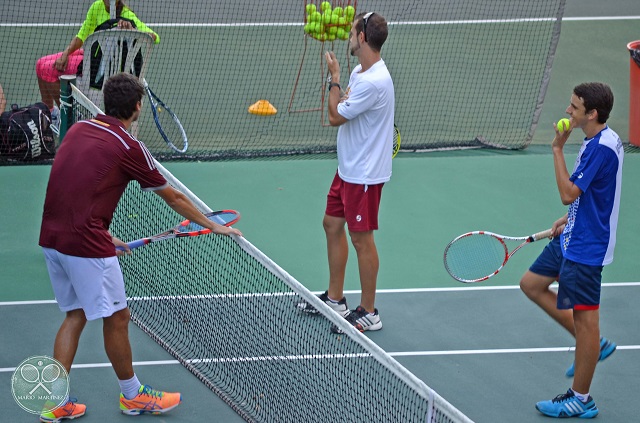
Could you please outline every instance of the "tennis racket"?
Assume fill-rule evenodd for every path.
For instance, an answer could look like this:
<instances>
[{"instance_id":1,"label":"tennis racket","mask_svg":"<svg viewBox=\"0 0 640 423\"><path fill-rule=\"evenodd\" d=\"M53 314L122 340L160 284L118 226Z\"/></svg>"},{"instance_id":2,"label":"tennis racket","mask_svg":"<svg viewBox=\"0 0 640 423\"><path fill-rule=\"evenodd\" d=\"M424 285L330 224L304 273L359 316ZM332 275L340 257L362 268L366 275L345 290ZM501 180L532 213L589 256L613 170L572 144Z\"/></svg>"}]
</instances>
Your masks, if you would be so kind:
<instances>
[{"instance_id":1,"label":"tennis racket","mask_svg":"<svg viewBox=\"0 0 640 423\"><path fill-rule=\"evenodd\" d=\"M151 243L176 238L197 236L211 233L211 230L189 220L185 220L175 227L167 231L154 236L140 239L126 243L131 250ZM240 220L240 213L234 210L222 210L204 214L207 218L214 222L224 226L230 226ZM118 246L116 249L124 251L123 247Z\"/></svg>"},{"instance_id":2,"label":"tennis racket","mask_svg":"<svg viewBox=\"0 0 640 423\"><path fill-rule=\"evenodd\" d=\"M186 153L188 146L188 140L184 129L178 118L172 110L160 99L151 90L146 80L143 77L143 84L149 99L155 123L161 135L170 148L180 153Z\"/></svg>"},{"instance_id":3,"label":"tennis racket","mask_svg":"<svg viewBox=\"0 0 640 423\"><path fill-rule=\"evenodd\" d=\"M392 158L396 158L395 157L400 149L401 143L401 137L400 132L398 127L394 124L393 145L393 153Z\"/></svg>"},{"instance_id":4,"label":"tennis racket","mask_svg":"<svg viewBox=\"0 0 640 423\"><path fill-rule=\"evenodd\" d=\"M468 232L457 237L448 244L444 252L444 264L447 271L454 279L466 283L471 283L484 281L498 273L515 253L526 244L551 236L553 230L549 229L529 236L521 237L510 237L484 231ZM505 241L523 241L515 248L510 253Z\"/></svg>"}]
</instances>

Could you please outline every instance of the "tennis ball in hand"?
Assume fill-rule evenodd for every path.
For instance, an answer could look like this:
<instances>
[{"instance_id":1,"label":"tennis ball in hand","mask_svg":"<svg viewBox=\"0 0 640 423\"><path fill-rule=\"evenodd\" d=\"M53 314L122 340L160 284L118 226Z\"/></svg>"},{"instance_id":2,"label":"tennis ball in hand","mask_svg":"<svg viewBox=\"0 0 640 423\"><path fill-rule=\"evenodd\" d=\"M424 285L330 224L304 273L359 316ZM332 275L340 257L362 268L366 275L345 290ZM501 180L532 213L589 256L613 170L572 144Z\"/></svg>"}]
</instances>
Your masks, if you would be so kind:
<instances>
[{"instance_id":1,"label":"tennis ball in hand","mask_svg":"<svg viewBox=\"0 0 640 423\"><path fill-rule=\"evenodd\" d=\"M568 131L570 128L570 120L566 118L565 118L558 120L557 127L558 131L561 133Z\"/></svg>"}]
</instances>

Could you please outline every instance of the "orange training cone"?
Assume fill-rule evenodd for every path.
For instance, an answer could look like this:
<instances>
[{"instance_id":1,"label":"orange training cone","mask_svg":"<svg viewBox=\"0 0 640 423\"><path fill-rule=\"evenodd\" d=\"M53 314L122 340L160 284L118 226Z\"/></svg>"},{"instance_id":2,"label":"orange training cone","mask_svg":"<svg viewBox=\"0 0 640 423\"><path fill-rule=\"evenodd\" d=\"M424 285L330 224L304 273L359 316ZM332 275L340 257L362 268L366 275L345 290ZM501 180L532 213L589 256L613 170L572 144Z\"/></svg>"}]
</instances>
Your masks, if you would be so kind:
<instances>
[{"instance_id":1,"label":"orange training cone","mask_svg":"<svg viewBox=\"0 0 640 423\"><path fill-rule=\"evenodd\" d=\"M248 112L252 114L258 115L265 116L275 115L277 113L277 109L267 100L259 100L248 108Z\"/></svg>"}]
</instances>

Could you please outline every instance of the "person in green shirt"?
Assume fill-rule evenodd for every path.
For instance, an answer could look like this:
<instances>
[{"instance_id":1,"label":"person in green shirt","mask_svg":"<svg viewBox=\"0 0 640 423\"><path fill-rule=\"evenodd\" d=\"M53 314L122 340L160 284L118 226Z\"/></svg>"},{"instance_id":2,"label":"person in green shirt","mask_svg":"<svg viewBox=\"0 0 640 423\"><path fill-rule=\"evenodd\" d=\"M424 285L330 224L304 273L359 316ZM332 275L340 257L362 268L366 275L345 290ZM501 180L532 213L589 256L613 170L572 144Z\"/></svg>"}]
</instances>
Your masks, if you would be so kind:
<instances>
[{"instance_id":1,"label":"person in green shirt","mask_svg":"<svg viewBox=\"0 0 640 423\"><path fill-rule=\"evenodd\" d=\"M82 47L87 37L95 31L98 26L110 19L110 0L97 0L90 6L85 20L76 36L71 41L64 51L42 57L36 62L36 72L42 100L51 110L54 125L59 117L60 88L59 77L65 74L75 74L78 66L84 57ZM160 42L160 37L139 19L131 9L121 0L116 0L116 17L124 19L118 22L118 28L125 29L134 29L130 21L134 22L136 30L149 33L156 44Z\"/></svg>"}]
</instances>

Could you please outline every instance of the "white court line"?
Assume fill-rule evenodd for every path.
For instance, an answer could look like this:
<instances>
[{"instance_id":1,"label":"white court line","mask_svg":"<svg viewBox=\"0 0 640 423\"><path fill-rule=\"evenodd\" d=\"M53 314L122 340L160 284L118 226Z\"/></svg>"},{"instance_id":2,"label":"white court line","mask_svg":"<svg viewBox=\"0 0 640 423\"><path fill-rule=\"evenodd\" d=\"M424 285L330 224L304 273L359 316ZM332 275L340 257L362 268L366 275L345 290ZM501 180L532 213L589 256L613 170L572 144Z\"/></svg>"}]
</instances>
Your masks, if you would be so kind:
<instances>
[{"instance_id":1,"label":"white court line","mask_svg":"<svg viewBox=\"0 0 640 423\"><path fill-rule=\"evenodd\" d=\"M457 287L423 288L395 289L378 289L375 294L415 293L446 292L482 291L507 290L520 290L519 285L491 286L485 286L477 284L460 284L463 286ZM602 283L602 288L617 287L635 287L640 286L640 282L613 282L611 283ZM362 292L359 290L345 290L344 294L358 294ZM314 291L313 294L320 294L325 291Z\"/></svg>"},{"instance_id":2,"label":"white court line","mask_svg":"<svg viewBox=\"0 0 640 423\"><path fill-rule=\"evenodd\" d=\"M473 350L454 350L432 351L397 352L388 352L386 353L394 357L430 356L470 355L489 354L509 354L558 352L570 352L575 351L575 346L570 347L535 348L507 349L495 349ZM616 350L640 350L640 345L636 345L622 346L618 345Z\"/></svg>"},{"instance_id":3,"label":"white court line","mask_svg":"<svg viewBox=\"0 0 640 423\"><path fill-rule=\"evenodd\" d=\"M516 290L520 289L518 285L498 286L465 285L460 287L426 288L390 289L381 289L376 291L377 294L416 293L451 292L460 292L471 291ZM252 297L293 296L297 294L291 292L281 293L233 294L199 295L189 296L168 296L146 297L129 297L128 301L137 300L187 299L202 299ZM0 302L0 307L5 306L16 306L33 305L56 304L56 300L33 300L31 301L16 301ZM640 282L614 282L601 284L603 288L620 287L636 287L640 286ZM359 294L361 290L345 290L344 294ZM319 294L325 291L314 291L313 294Z\"/></svg>"},{"instance_id":4,"label":"white court line","mask_svg":"<svg viewBox=\"0 0 640 423\"><path fill-rule=\"evenodd\" d=\"M510 349L461 350L427 351L388 352L386 353L393 357L447 356L456 355L506 354L523 354L538 353L561 352L569 352L574 351L574 347L557 347L553 348L532 348ZM324 354L316 355L286 356L233 357L229 358L207 359L199 359L187 360L191 364L204 363L250 362L269 361L312 360L324 359L357 358L367 357L371 355L367 353L359 353L357 354ZM135 366L148 366L171 365L181 364L176 360L161 360L157 361L141 361L132 363ZM104 368L112 367L110 363L88 363L84 364L76 364L72 365L72 369L81 369ZM632 345L624 346L618 345L616 350L640 350L640 345ZM0 373L9 373L15 371L16 367L10 367L6 368L0 368Z\"/></svg>"},{"instance_id":5,"label":"white court line","mask_svg":"<svg viewBox=\"0 0 640 423\"><path fill-rule=\"evenodd\" d=\"M467 20L433 21L413 21L389 22L389 25L444 25L467 24L506 23L518 23L548 21L555 21L556 17L548 17L544 18L501 19ZM188 28L207 27L266 27L273 26L277 27L296 26L304 26L303 22L281 22L283 23L272 22L260 23L251 22L247 23L148 23L148 27L184 27ZM83 23L0 23L0 27L79 27ZM562 21L605 21L628 20L639 20L640 16L604 16L602 17L563 17Z\"/></svg>"},{"instance_id":6,"label":"white court line","mask_svg":"<svg viewBox=\"0 0 640 423\"><path fill-rule=\"evenodd\" d=\"M458 355L503 354L521 354L551 352L568 352L573 351L575 347L555 347L551 348L496 349L472 350L415 351L393 352L386 352L393 357L445 356ZM188 360L192 363L207 362L240 362L286 360L331 359L360 357L370 355L366 354L336 354L289 356L243 357L238 357L214 359L200 359ZM516 286L470 286L450 288L389 289L377 290L378 294L442 292L451 292L475 290L509 290L520 289ZM42 300L38 301L24 301L0 302L0 306L56 304L56 300ZM181 364L176 360L161 360L159 361L147 361L133 362L134 366L168 365ZM96 368L111 367L111 363L91 363L87 364L74 364L71 368ZM640 286L640 282L603 283L602 287L635 287ZM618 345L617 350L640 350L640 345L632 345L626 346ZM256 294L260 296L274 296L289 295L289 293L275 293L271 294ZM16 368L0 368L0 373L14 372ZM360 290L344 291L349 294L358 294ZM251 296L251 294L240 294L241 297ZM194 296L201 299L207 296ZM225 297L224 294L216 297Z\"/></svg>"}]
</instances>

